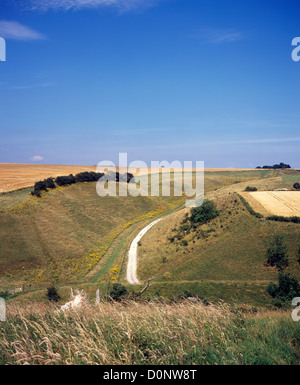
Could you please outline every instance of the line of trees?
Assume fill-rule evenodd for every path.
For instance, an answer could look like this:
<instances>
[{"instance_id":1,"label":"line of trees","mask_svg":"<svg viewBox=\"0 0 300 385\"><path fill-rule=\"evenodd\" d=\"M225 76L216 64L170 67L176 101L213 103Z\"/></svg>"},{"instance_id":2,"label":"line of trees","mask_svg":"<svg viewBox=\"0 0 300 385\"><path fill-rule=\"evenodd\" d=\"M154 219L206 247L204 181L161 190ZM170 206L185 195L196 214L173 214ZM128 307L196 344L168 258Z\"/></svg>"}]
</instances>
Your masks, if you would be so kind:
<instances>
[{"instance_id":1,"label":"line of trees","mask_svg":"<svg viewBox=\"0 0 300 385\"><path fill-rule=\"evenodd\" d=\"M48 189L52 189L56 188L56 185L61 186L69 185L74 184L80 182L94 182L98 180L105 175L108 181L123 182L129 183L134 181L134 176L130 173L121 174L118 172L108 172L107 174L94 172L84 171L86 172L81 172L75 175L71 174L67 176L58 176L56 179L52 178L48 178L44 180L35 183L33 192L31 194L38 197L42 197L41 196L42 191L48 191Z\"/></svg>"},{"instance_id":2,"label":"line of trees","mask_svg":"<svg viewBox=\"0 0 300 385\"><path fill-rule=\"evenodd\" d=\"M272 166L265 165L261 167L262 166L257 166L256 169L288 169L292 167L288 164L286 164L282 162L278 164L275 164Z\"/></svg>"},{"instance_id":3,"label":"line of trees","mask_svg":"<svg viewBox=\"0 0 300 385\"><path fill-rule=\"evenodd\" d=\"M285 222L300 223L300 217L296 216L288 217L276 215L274 215L266 217L267 220L277 221L278 222Z\"/></svg>"},{"instance_id":4,"label":"line of trees","mask_svg":"<svg viewBox=\"0 0 300 385\"><path fill-rule=\"evenodd\" d=\"M134 178L133 174L129 173L119 174L121 173L117 172L109 171L106 175L105 173L106 179L109 181L122 182L131 183L129 182L134 182Z\"/></svg>"},{"instance_id":5,"label":"line of trees","mask_svg":"<svg viewBox=\"0 0 300 385\"><path fill-rule=\"evenodd\" d=\"M258 218L263 218L263 215L255 211L250 205L246 199L239 194L237 192L237 194L244 205L250 214L253 215Z\"/></svg>"},{"instance_id":6,"label":"line of trees","mask_svg":"<svg viewBox=\"0 0 300 385\"><path fill-rule=\"evenodd\" d=\"M80 182L92 182L97 181L106 174L102 173L91 172L85 171L87 172L83 172L76 174L74 177L71 173L69 176L59 176L55 179L55 183L60 186L69 185Z\"/></svg>"}]
</instances>

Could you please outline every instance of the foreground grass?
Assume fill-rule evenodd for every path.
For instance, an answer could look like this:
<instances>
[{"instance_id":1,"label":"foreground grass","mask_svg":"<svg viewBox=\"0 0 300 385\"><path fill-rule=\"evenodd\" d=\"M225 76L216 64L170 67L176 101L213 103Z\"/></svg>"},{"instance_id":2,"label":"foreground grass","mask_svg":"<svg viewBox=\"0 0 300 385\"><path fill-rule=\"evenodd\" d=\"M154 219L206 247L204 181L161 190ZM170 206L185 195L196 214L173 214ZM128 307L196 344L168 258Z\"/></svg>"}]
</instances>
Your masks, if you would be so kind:
<instances>
[{"instance_id":1,"label":"foreground grass","mask_svg":"<svg viewBox=\"0 0 300 385\"><path fill-rule=\"evenodd\" d=\"M28 303L28 305L8 304L8 321L0 324L0 364L174 364L178 365L187 364L298 364L300 357L300 324L291 320L289 313L271 312L258 315L245 315L224 304L205 306L201 303L191 303L188 301L174 304L130 302L116 303L102 303L96 306L88 305L80 310L67 313L55 312L55 307L47 305Z\"/></svg>"}]
</instances>

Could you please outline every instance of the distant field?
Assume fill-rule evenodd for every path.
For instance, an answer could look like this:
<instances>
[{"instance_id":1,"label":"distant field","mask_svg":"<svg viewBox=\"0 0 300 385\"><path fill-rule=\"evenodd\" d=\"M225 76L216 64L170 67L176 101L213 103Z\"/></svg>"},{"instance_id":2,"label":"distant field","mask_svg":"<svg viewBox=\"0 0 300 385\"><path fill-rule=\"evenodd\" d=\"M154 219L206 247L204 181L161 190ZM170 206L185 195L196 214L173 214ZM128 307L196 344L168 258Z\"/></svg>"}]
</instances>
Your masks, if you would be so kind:
<instances>
[{"instance_id":1,"label":"distant field","mask_svg":"<svg viewBox=\"0 0 300 385\"><path fill-rule=\"evenodd\" d=\"M72 173L75 174L84 171L95 171L96 167L94 166L75 166L53 165L24 164L12 164L0 163L0 193L3 192L11 191L31 186L33 186L36 181L50 177L56 177L62 175L68 175Z\"/></svg>"},{"instance_id":2,"label":"distant field","mask_svg":"<svg viewBox=\"0 0 300 385\"><path fill-rule=\"evenodd\" d=\"M253 192L249 193L252 197L260 203L266 210L272 214L276 215L289 216L300 216L300 192L294 191L267 191L263 192Z\"/></svg>"},{"instance_id":3,"label":"distant field","mask_svg":"<svg viewBox=\"0 0 300 385\"><path fill-rule=\"evenodd\" d=\"M88 166L80 165L76 166L62 165L52 165L30 164L20 164L0 163L0 192L6 192L28 187L33 186L36 181L50 177L55 177L63 175L75 174L84 171L96 171L96 166ZM229 173L231 171L252 171L248 169L205 169L206 172L225 172ZM138 175L145 175L150 172L150 168L145 167L138 170ZM160 169L158 168L153 168L151 172L158 173ZM169 172L168 168L161 168L162 172ZM259 174L263 172L267 173L271 171L264 171L255 170ZM125 168L120 168L119 172L126 172ZM174 172L178 172L182 169L174 169ZM195 169L185 169L191 171L195 171Z\"/></svg>"}]
</instances>

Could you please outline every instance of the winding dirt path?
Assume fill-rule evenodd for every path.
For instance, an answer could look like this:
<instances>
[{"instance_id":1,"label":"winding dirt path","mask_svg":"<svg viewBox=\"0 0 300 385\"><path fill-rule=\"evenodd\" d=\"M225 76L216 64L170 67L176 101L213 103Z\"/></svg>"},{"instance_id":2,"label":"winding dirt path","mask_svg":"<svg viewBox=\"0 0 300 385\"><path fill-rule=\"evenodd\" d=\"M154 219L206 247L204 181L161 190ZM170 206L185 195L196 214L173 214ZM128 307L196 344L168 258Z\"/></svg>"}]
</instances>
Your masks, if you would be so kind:
<instances>
[{"instance_id":1,"label":"winding dirt path","mask_svg":"<svg viewBox=\"0 0 300 385\"><path fill-rule=\"evenodd\" d=\"M140 284L136 274L137 272L137 253L138 243L148 230L161 220L163 218L161 218L152 222L142 229L134 239L131 244L130 247L128 254L127 275L127 281L131 284Z\"/></svg>"}]
</instances>

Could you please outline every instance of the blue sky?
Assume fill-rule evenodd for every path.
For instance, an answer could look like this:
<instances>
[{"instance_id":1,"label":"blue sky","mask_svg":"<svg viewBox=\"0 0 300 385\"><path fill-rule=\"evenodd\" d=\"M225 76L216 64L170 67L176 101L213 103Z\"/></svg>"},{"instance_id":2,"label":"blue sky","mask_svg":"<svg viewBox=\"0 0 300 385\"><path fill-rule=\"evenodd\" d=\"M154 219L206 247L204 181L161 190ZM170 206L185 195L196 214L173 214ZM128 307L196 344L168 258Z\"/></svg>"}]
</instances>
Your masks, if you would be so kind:
<instances>
[{"instance_id":1,"label":"blue sky","mask_svg":"<svg viewBox=\"0 0 300 385\"><path fill-rule=\"evenodd\" d=\"M203 160L206 167L248 167L285 162L299 168L300 120L299 96L300 88L300 63L292 60L292 39L300 35L300 4L298 0L63 0L30 0L16 1L0 0L0 36L6 39L7 61L0 63L0 162L63 164L95 164L105 159L117 162L119 152L127 152L129 161L142 160L149 164L151 160Z\"/></svg>"}]
</instances>

